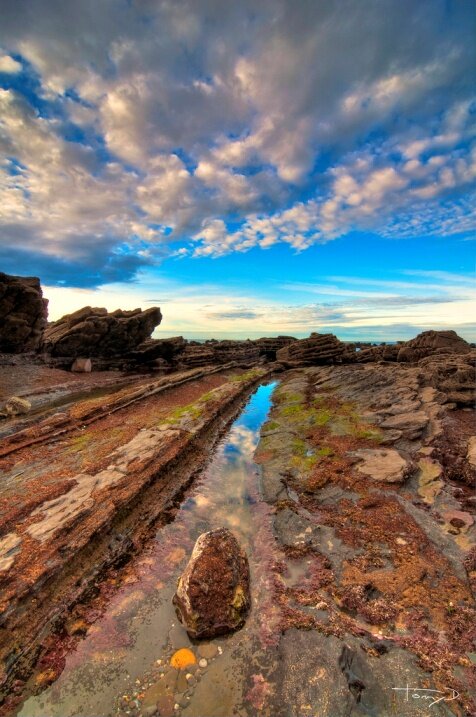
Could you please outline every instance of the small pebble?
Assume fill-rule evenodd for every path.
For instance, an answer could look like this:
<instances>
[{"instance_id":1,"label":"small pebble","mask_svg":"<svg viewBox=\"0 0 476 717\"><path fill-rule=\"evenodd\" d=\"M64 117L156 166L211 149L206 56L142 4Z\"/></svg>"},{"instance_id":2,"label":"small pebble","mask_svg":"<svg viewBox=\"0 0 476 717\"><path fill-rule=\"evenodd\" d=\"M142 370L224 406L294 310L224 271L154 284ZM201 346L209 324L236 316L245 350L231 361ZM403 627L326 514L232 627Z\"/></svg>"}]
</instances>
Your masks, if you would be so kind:
<instances>
[{"instance_id":1,"label":"small pebble","mask_svg":"<svg viewBox=\"0 0 476 717\"><path fill-rule=\"evenodd\" d=\"M200 668L206 668L208 664L207 660L205 658L201 658L198 663Z\"/></svg>"},{"instance_id":2,"label":"small pebble","mask_svg":"<svg viewBox=\"0 0 476 717\"><path fill-rule=\"evenodd\" d=\"M219 645L218 649L218 653L221 655L223 652L222 646L221 648Z\"/></svg>"},{"instance_id":3,"label":"small pebble","mask_svg":"<svg viewBox=\"0 0 476 717\"><path fill-rule=\"evenodd\" d=\"M176 711L180 709L180 705L177 703L175 703L174 706L174 710L176 710Z\"/></svg>"}]
</instances>

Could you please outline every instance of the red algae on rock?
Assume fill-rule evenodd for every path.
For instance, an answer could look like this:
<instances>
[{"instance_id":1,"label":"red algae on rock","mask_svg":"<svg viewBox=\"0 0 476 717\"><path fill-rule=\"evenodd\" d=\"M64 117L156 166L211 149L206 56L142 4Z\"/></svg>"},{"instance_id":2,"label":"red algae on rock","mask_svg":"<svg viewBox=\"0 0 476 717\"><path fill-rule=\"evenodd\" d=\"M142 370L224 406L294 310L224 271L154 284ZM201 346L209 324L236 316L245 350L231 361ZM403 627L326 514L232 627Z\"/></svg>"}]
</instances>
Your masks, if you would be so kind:
<instances>
[{"instance_id":1,"label":"red algae on rock","mask_svg":"<svg viewBox=\"0 0 476 717\"><path fill-rule=\"evenodd\" d=\"M197 540L189 562L178 582L177 591L173 599L178 617L192 638L210 638L231 632L242 626L251 605L250 588L250 576L247 556L241 548L233 534L226 527L202 534Z\"/></svg>"}]
</instances>

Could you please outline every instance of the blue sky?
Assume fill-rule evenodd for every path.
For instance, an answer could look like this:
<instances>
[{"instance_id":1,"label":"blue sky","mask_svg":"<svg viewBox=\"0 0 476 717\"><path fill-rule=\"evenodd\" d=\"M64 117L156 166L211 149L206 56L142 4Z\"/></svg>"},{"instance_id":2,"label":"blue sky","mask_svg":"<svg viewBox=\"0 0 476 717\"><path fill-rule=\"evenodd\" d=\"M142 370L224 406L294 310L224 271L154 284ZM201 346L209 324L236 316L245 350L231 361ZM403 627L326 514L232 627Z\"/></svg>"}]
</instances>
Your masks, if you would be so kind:
<instances>
[{"instance_id":1,"label":"blue sky","mask_svg":"<svg viewBox=\"0 0 476 717\"><path fill-rule=\"evenodd\" d=\"M476 95L473 81L475 4L470 0L321 0L270 0L223 3L216 0L105 0L101 1L3 0L0 34L0 268L9 273L40 276L53 320L88 303L113 309L160 304L164 318L157 335L214 336L307 335L312 331L332 331L342 338L405 339L426 328L454 328L468 339L476 340L474 264L476 149L475 135Z\"/></svg>"}]
</instances>

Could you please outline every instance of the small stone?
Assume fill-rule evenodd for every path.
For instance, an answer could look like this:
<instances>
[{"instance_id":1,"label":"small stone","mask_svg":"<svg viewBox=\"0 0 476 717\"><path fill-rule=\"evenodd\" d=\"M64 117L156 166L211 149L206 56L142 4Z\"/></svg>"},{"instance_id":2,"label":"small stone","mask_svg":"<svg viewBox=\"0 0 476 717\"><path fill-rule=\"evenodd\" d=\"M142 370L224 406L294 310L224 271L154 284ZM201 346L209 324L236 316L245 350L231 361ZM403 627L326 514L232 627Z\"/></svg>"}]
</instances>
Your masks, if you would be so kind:
<instances>
[{"instance_id":1,"label":"small stone","mask_svg":"<svg viewBox=\"0 0 476 717\"><path fill-rule=\"evenodd\" d=\"M176 691L180 693L184 692L188 687L188 682L186 678L186 675L182 672L180 672L177 679L176 687Z\"/></svg>"},{"instance_id":2,"label":"small stone","mask_svg":"<svg viewBox=\"0 0 476 717\"><path fill-rule=\"evenodd\" d=\"M200 668L206 668L208 664L207 660L204 658L203 658L199 660L199 664L198 662Z\"/></svg>"},{"instance_id":3,"label":"small stone","mask_svg":"<svg viewBox=\"0 0 476 717\"><path fill-rule=\"evenodd\" d=\"M218 653L221 655L223 653L223 649L220 645L218 648Z\"/></svg>"},{"instance_id":4,"label":"small stone","mask_svg":"<svg viewBox=\"0 0 476 717\"><path fill-rule=\"evenodd\" d=\"M198 654L201 658L212 659L215 657L218 652L218 648L215 644L211 643L206 643L199 646L197 650Z\"/></svg>"}]
</instances>

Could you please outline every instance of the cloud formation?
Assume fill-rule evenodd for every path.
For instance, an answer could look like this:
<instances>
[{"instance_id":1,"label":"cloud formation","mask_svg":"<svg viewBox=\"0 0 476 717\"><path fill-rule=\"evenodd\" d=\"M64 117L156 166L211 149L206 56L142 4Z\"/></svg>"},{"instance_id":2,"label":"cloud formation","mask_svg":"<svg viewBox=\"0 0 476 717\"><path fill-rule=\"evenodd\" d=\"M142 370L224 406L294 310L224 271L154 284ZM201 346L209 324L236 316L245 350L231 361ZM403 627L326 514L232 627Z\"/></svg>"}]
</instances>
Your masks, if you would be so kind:
<instances>
[{"instance_id":1,"label":"cloud formation","mask_svg":"<svg viewBox=\"0 0 476 717\"><path fill-rule=\"evenodd\" d=\"M97 286L113 280L130 280L137 271L166 255L212 257L285 243L297 252L358 230L388 236L446 235L474 230L474 198L471 193L476 171L473 23L475 8L470 0L449 4L443 0L308 1L270 0L224 3L213 0L133 0L128 3L62 0L3 0L0 34L0 213L2 244L12 266L30 251L47 282Z\"/></svg>"}]
</instances>

